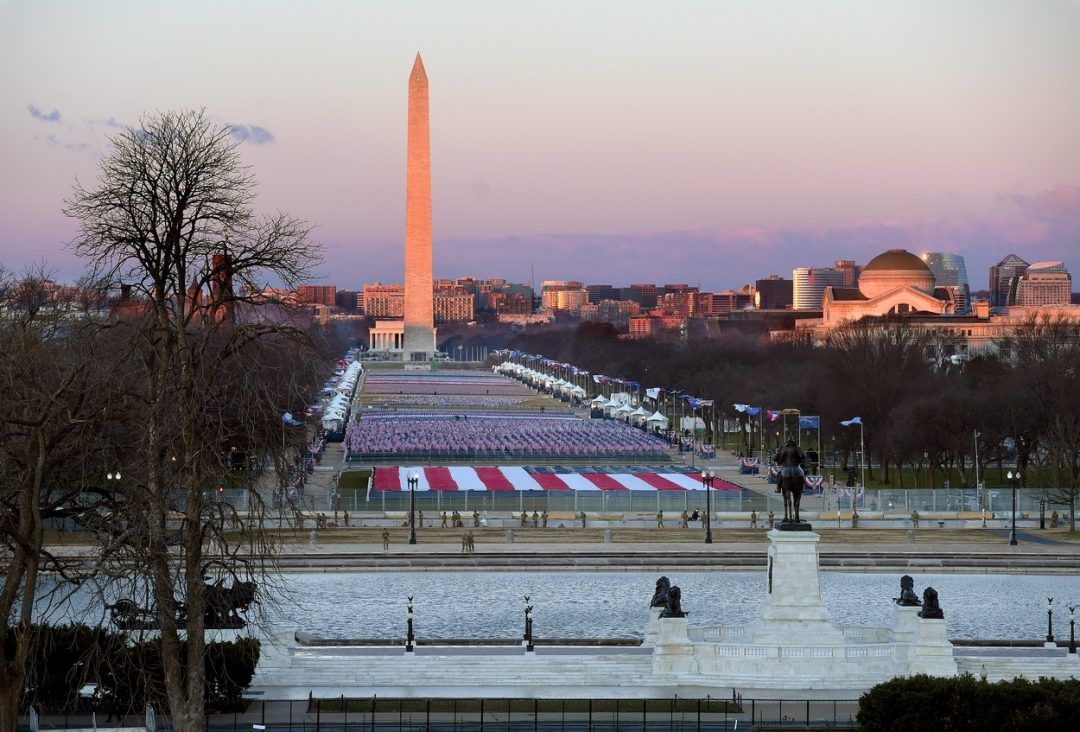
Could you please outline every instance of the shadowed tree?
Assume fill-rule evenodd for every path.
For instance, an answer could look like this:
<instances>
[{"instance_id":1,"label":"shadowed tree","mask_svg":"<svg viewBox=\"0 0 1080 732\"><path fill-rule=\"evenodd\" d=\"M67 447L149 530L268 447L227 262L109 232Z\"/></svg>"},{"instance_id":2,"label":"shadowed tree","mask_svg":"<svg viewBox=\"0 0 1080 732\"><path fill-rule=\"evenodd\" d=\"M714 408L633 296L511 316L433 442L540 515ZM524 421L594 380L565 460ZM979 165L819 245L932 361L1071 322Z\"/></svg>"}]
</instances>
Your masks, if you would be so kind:
<instances>
[{"instance_id":1,"label":"shadowed tree","mask_svg":"<svg viewBox=\"0 0 1080 732\"><path fill-rule=\"evenodd\" d=\"M240 159L237 139L199 112L171 112L149 116L115 136L93 187L78 185L65 210L82 228L73 249L91 263L96 277L105 287L131 294L114 312L111 325L134 374L124 385L126 394L137 406L129 417L130 449L123 459L123 495L109 528L101 531L102 552L118 567L114 580L139 598L148 587L160 641L166 698L175 730L202 730L205 693L205 627L214 610L208 581L234 584L258 580L257 591L263 591L273 547L261 524L265 483L284 480L306 438L303 430L282 423L282 412L300 407L315 388L308 363L314 358L307 320L268 293L268 285L291 287L308 278L320 260L320 249L310 241L308 224L282 213L258 217L253 210L255 180ZM226 489L243 494L238 503L245 515L218 498ZM243 523L244 531L226 531Z\"/></svg>"},{"instance_id":2,"label":"shadowed tree","mask_svg":"<svg viewBox=\"0 0 1080 732\"><path fill-rule=\"evenodd\" d=\"M0 444L0 543L4 560L0 590L0 694L0 731L15 730L15 716L28 672L36 654L30 625L48 593L41 580L44 572L54 573L48 585L57 588L67 577L66 569L45 546L49 519L76 517L112 503L105 477L110 441L110 423L117 417L118 401L109 397L116 373L104 342L87 318L86 304L55 287L39 267L16 279L0 271Z\"/></svg>"}]
</instances>

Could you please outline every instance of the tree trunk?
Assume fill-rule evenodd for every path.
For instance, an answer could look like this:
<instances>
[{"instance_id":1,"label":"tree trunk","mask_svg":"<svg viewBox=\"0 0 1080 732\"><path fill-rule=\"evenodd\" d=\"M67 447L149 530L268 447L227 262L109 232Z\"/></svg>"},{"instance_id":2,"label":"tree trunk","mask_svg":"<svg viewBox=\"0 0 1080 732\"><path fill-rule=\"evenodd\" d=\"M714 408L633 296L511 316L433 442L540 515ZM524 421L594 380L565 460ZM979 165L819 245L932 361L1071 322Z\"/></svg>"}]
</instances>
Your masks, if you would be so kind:
<instances>
[{"instance_id":1,"label":"tree trunk","mask_svg":"<svg viewBox=\"0 0 1080 732\"><path fill-rule=\"evenodd\" d=\"M17 732L17 718L19 703L19 694L22 683L21 673L16 670L12 674L6 668L0 681L0 732Z\"/></svg>"}]
</instances>

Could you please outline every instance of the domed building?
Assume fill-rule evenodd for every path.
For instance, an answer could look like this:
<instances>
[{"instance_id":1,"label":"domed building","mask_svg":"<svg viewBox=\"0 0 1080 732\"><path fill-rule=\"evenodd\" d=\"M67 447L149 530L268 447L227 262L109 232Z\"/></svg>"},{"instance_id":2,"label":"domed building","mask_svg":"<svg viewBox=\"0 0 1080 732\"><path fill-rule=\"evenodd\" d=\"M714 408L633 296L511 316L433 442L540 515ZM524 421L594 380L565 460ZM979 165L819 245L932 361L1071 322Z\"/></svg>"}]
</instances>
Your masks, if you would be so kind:
<instances>
[{"instance_id":1,"label":"domed building","mask_svg":"<svg viewBox=\"0 0 1080 732\"><path fill-rule=\"evenodd\" d=\"M952 294L944 287L937 287L934 274L925 262L914 254L903 249L890 249L870 260L860 271L857 288L827 287L822 304L823 316L819 327L829 329L844 321L873 316L917 314L936 315L953 314L955 310Z\"/></svg>"},{"instance_id":2,"label":"domed building","mask_svg":"<svg viewBox=\"0 0 1080 732\"><path fill-rule=\"evenodd\" d=\"M928 265L917 256L903 249L890 249L872 259L861 271L858 282L858 290L870 300L898 288L912 287L931 295L935 287L935 277Z\"/></svg>"}]
</instances>

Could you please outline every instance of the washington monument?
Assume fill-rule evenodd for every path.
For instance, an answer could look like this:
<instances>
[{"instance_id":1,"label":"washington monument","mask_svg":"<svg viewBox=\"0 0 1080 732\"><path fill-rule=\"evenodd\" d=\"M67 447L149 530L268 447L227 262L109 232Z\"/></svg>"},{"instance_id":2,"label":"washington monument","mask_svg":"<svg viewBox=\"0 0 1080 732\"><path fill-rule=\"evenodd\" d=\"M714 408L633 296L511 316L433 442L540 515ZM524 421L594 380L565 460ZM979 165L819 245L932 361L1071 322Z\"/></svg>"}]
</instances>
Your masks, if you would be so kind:
<instances>
[{"instance_id":1,"label":"washington monument","mask_svg":"<svg viewBox=\"0 0 1080 732\"><path fill-rule=\"evenodd\" d=\"M406 195L404 326L404 361L426 361L435 354L435 334L433 316L432 239L428 81L421 57L418 52L409 79Z\"/></svg>"}]
</instances>

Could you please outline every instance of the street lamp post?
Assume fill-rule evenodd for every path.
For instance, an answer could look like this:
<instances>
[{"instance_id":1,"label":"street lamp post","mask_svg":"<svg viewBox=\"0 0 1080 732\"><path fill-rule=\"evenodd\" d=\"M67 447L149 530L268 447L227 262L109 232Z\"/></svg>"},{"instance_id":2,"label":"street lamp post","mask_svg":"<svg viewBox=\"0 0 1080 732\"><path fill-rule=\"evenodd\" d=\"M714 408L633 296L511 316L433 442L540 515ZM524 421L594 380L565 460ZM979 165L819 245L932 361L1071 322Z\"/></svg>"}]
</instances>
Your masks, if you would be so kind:
<instances>
[{"instance_id":1,"label":"street lamp post","mask_svg":"<svg viewBox=\"0 0 1080 732\"><path fill-rule=\"evenodd\" d=\"M1048 616L1048 630L1046 640L1046 645L1052 647L1056 645L1053 632L1053 599L1051 596L1048 600L1047 608Z\"/></svg>"},{"instance_id":2,"label":"street lamp post","mask_svg":"<svg viewBox=\"0 0 1080 732\"><path fill-rule=\"evenodd\" d=\"M409 486L410 494L410 506L409 517L410 531L409 544L414 546L417 542L416 537L415 514L415 490L419 481L419 475L414 471L408 475L407 481Z\"/></svg>"},{"instance_id":3,"label":"street lamp post","mask_svg":"<svg viewBox=\"0 0 1080 732\"><path fill-rule=\"evenodd\" d=\"M406 652L414 652L415 643L413 615L413 596L408 596L407 609L407 627Z\"/></svg>"},{"instance_id":4,"label":"street lamp post","mask_svg":"<svg viewBox=\"0 0 1080 732\"><path fill-rule=\"evenodd\" d=\"M1073 605L1068 606L1069 614L1070 637L1069 648L1069 654L1076 654L1075 631L1075 612L1076 606Z\"/></svg>"},{"instance_id":5,"label":"street lamp post","mask_svg":"<svg viewBox=\"0 0 1080 732\"><path fill-rule=\"evenodd\" d=\"M532 616L533 606L529 604L530 596L526 595L525 598L524 614L525 626L524 639L526 647L526 652L533 652L535 649L533 641L532 626L533 621Z\"/></svg>"},{"instance_id":6,"label":"street lamp post","mask_svg":"<svg viewBox=\"0 0 1080 732\"><path fill-rule=\"evenodd\" d=\"M707 544L713 543L711 528L711 492L713 483L715 476L711 470L707 471L702 470L701 476L706 492L706 516L705 521L706 529L704 542Z\"/></svg>"},{"instance_id":7,"label":"street lamp post","mask_svg":"<svg viewBox=\"0 0 1080 732\"><path fill-rule=\"evenodd\" d=\"M1010 539L1009 544L1013 546L1017 545L1016 532L1016 521L1017 493L1021 477L1020 471L1009 471L1007 475L1010 485L1012 496L1012 514Z\"/></svg>"}]
</instances>

